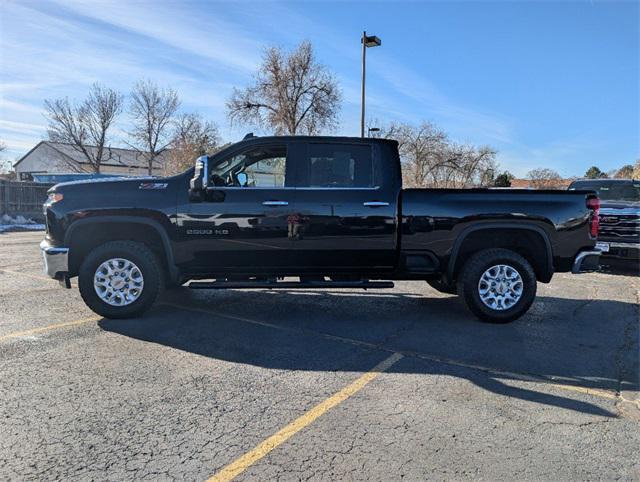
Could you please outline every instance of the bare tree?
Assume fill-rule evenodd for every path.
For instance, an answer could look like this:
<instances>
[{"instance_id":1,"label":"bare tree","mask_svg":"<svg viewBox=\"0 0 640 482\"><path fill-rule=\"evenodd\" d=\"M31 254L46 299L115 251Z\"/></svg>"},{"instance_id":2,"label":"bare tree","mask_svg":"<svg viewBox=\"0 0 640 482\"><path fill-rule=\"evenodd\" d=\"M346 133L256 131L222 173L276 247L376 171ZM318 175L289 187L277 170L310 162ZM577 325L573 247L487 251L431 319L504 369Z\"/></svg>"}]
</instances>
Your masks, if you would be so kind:
<instances>
[{"instance_id":1,"label":"bare tree","mask_svg":"<svg viewBox=\"0 0 640 482\"><path fill-rule=\"evenodd\" d=\"M277 47L268 48L264 55L263 62L252 85L242 90L235 89L227 104L227 114L232 123L251 124L271 129L278 135L287 134L291 135L300 134L314 135L325 129L331 129L335 127L340 106L341 94L334 76L323 66L316 62L311 44L303 41L294 52L288 53Z\"/></svg>"},{"instance_id":2,"label":"bare tree","mask_svg":"<svg viewBox=\"0 0 640 482\"><path fill-rule=\"evenodd\" d=\"M531 186L537 189L560 189L562 186L562 179L559 173L549 168L537 168L531 170L527 173L527 177L530 181Z\"/></svg>"},{"instance_id":3,"label":"bare tree","mask_svg":"<svg viewBox=\"0 0 640 482\"><path fill-rule=\"evenodd\" d=\"M636 159L634 166L632 175L633 179L640 179L640 159Z\"/></svg>"},{"instance_id":4,"label":"bare tree","mask_svg":"<svg viewBox=\"0 0 640 482\"><path fill-rule=\"evenodd\" d=\"M377 135L397 140L399 144L404 184L410 187L431 187L446 188L484 186L492 184L497 170L497 165L495 159L496 151L488 147L479 147L458 144L451 142L446 133L430 123L424 122L418 126L393 123L381 129Z\"/></svg>"},{"instance_id":5,"label":"bare tree","mask_svg":"<svg viewBox=\"0 0 640 482\"><path fill-rule=\"evenodd\" d=\"M93 83L87 98L79 104L73 104L66 98L62 98L44 101L45 109L45 116L49 119L48 136L51 141L70 144L75 150L81 153L93 172L99 173L102 163L111 158L111 151L107 146L109 141L108 132L117 117L122 112L123 97L120 93L112 89ZM75 170L84 170L74 163L69 161L69 167Z\"/></svg>"},{"instance_id":6,"label":"bare tree","mask_svg":"<svg viewBox=\"0 0 640 482\"><path fill-rule=\"evenodd\" d=\"M5 159L2 157L0 157L0 175L6 176L6 174L11 172L13 166L10 160ZM0 141L0 154L2 154L7 148L6 144L4 142Z\"/></svg>"},{"instance_id":7,"label":"bare tree","mask_svg":"<svg viewBox=\"0 0 640 482\"><path fill-rule=\"evenodd\" d=\"M170 152L168 159L169 165L167 170L171 173L176 173L181 172L193 165L195 159L200 156L214 153L219 149L220 141L220 137L217 125L212 122L203 120L201 116L193 113L189 114L186 113L179 116L174 122L174 134Z\"/></svg>"},{"instance_id":8,"label":"bare tree","mask_svg":"<svg viewBox=\"0 0 640 482\"><path fill-rule=\"evenodd\" d=\"M448 138L446 134L432 124L424 122L420 126L416 127L405 124L392 124L382 132L384 137L396 139L399 144L399 150L402 161L404 185L412 187L418 187L427 186L432 173L441 162L448 143Z\"/></svg>"},{"instance_id":9,"label":"bare tree","mask_svg":"<svg viewBox=\"0 0 640 482\"><path fill-rule=\"evenodd\" d=\"M134 87L131 96L130 114L133 126L129 134L132 140L131 145L139 151L147 160L148 174L152 175L155 161L170 145L172 141L172 121L180 103L177 92L171 88L161 89L154 82L147 80L138 82Z\"/></svg>"},{"instance_id":10,"label":"bare tree","mask_svg":"<svg viewBox=\"0 0 640 482\"><path fill-rule=\"evenodd\" d=\"M633 178L634 168L634 166L630 164L621 167L620 169L616 170L612 177L622 179L626 179Z\"/></svg>"}]
</instances>

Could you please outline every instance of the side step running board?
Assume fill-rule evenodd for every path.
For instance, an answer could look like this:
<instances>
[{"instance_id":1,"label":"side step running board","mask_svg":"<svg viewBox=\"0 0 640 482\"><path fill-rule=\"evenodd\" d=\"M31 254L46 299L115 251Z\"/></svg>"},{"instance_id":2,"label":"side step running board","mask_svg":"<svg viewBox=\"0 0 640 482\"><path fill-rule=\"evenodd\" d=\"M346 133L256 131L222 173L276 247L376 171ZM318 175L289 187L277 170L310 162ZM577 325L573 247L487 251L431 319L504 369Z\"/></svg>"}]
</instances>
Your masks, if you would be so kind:
<instances>
[{"instance_id":1,"label":"side step running board","mask_svg":"<svg viewBox=\"0 0 640 482\"><path fill-rule=\"evenodd\" d=\"M361 288L365 289L370 288L394 288L394 283L390 281L311 281L300 282L284 281L279 282L259 281L220 281L208 282L192 281L187 284L187 287L193 289L253 289L280 289L284 288L289 289L329 288Z\"/></svg>"}]
</instances>

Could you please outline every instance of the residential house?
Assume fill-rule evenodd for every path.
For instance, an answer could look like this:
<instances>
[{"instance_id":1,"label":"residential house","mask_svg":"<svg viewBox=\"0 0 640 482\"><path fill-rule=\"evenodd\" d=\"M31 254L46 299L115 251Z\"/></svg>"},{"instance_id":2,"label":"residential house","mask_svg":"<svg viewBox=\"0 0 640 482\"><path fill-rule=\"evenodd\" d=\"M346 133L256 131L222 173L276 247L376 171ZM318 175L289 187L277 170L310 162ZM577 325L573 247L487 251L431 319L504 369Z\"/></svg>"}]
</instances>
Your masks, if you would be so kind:
<instances>
[{"instance_id":1,"label":"residential house","mask_svg":"<svg viewBox=\"0 0 640 482\"><path fill-rule=\"evenodd\" d=\"M59 174L93 172L91 165L80 151L70 144L47 141L41 141L15 163L14 168L18 180L26 181L32 180L34 174ZM132 149L114 148L108 147L100 170L102 174L112 174L126 176L148 175L148 166L145 154ZM161 176L166 174L166 151L154 161L153 175ZM86 145L87 149L95 152L96 147Z\"/></svg>"}]
</instances>

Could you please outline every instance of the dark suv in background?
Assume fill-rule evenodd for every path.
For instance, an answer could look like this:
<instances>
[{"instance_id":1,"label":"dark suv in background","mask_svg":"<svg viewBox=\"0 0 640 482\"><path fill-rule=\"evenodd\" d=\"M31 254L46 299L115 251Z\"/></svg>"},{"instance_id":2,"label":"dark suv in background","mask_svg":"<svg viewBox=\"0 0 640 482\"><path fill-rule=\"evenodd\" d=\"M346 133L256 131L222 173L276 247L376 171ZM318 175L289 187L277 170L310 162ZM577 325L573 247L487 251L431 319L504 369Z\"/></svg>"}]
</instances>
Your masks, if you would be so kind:
<instances>
[{"instance_id":1,"label":"dark suv in background","mask_svg":"<svg viewBox=\"0 0 640 482\"><path fill-rule=\"evenodd\" d=\"M603 252L603 257L624 259L634 264L627 267L638 270L640 259L640 180L620 179L597 179L593 180L576 180L569 186L568 190L592 190L596 191L601 202L599 213L599 231L597 247Z\"/></svg>"}]
</instances>

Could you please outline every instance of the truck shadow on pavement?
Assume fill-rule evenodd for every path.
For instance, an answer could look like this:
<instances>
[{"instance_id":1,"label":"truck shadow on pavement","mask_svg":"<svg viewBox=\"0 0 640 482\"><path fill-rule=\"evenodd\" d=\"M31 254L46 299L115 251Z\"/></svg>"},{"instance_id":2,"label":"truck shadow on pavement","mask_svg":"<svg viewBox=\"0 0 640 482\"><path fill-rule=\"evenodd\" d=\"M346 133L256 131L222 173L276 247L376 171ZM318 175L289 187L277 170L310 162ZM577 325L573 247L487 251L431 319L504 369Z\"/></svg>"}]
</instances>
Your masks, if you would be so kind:
<instances>
[{"instance_id":1,"label":"truck shadow on pavement","mask_svg":"<svg viewBox=\"0 0 640 482\"><path fill-rule=\"evenodd\" d=\"M490 392L504 396L596 415L614 417L614 413L584 399L580 393L563 396L563 391L549 386L544 393L525 387L528 374L535 383L558 384L611 391L638 390L638 309L635 304L615 301L579 300L540 296L527 315L512 324L494 325L477 322L456 297L427 298L413 293L383 292L293 291L195 291L181 288L167 292L161 304L143 318L132 320L102 320L99 324L104 330L215 359L279 370L340 371L365 372L390 353L396 351L407 355L404 360L391 368L389 372L437 375L463 378Z\"/></svg>"}]
</instances>

